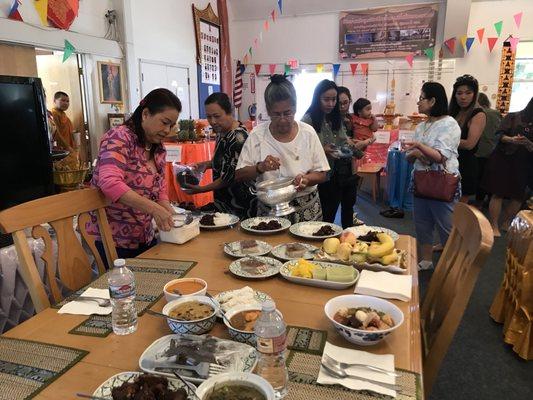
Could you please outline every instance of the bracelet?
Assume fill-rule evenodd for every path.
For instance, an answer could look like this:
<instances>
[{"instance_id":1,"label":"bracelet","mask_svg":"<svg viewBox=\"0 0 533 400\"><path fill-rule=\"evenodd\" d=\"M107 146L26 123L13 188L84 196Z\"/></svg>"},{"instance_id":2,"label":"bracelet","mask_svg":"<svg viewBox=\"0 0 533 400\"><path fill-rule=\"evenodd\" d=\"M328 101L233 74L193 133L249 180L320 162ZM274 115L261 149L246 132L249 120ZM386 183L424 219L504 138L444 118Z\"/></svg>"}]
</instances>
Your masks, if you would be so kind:
<instances>
[{"instance_id":1,"label":"bracelet","mask_svg":"<svg viewBox=\"0 0 533 400\"><path fill-rule=\"evenodd\" d=\"M264 173L264 171L261 171L259 167L259 166L261 162L257 162L256 165L256 171L258 175L260 175Z\"/></svg>"}]
</instances>

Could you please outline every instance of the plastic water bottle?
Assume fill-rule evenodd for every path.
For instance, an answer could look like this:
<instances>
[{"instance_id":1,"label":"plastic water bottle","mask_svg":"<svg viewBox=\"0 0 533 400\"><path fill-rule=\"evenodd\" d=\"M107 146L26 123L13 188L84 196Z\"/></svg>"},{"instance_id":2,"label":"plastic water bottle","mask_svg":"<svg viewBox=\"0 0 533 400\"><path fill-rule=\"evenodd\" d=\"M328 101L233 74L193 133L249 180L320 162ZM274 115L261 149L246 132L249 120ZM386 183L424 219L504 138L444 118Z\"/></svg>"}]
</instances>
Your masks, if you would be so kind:
<instances>
[{"instance_id":1,"label":"plastic water bottle","mask_svg":"<svg viewBox=\"0 0 533 400\"><path fill-rule=\"evenodd\" d=\"M257 338L257 348L259 355L256 373L271 383L274 389L277 399L283 398L287 393L288 374L285 361L286 341L286 326L281 316L276 310L276 304L272 301L265 301L262 306L262 311L254 326L254 332Z\"/></svg>"},{"instance_id":2,"label":"plastic water bottle","mask_svg":"<svg viewBox=\"0 0 533 400\"><path fill-rule=\"evenodd\" d=\"M135 295L135 283L134 274L126 266L125 259L116 259L114 262L114 268L110 271L108 280L109 286L109 290L112 308L112 324L113 332L118 335L126 335L137 331L137 314L134 303Z\"/></svg>"}]
</instances>

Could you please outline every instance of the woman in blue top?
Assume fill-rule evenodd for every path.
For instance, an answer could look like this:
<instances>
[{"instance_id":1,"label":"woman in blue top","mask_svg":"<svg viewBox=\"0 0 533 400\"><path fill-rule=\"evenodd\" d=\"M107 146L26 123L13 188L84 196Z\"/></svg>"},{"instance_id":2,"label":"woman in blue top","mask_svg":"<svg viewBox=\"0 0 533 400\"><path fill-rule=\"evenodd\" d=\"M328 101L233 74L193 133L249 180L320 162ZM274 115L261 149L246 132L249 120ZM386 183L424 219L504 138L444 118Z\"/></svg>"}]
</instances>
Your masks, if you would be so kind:
<instances>
[{"instance_id":1,"label":"woman in blue top","mask_svg":"<svg viewBox=\"0 0 533 400\"><path fill-rule=\"evenodd\" d=\"M461 130L456 120L448 115L448 103L445 89L441 84L434 82L425 82L422 88L418 103L418 112L428 115L428 119L417 126L413 142L405 144L408 162L414 162L414 170L436 169L444 167L451 173L459 175L458 148L461 137ZM435 228L439 234L440 242L444 247L452 227L452 215L455 202L460 198L460 186L458 188L455 198L450 202L414 197L414 217L417 241L420 245L420 256L419 269L429 269L433 267L432 260L433 236Z\"/></svg>"}]
</instances>

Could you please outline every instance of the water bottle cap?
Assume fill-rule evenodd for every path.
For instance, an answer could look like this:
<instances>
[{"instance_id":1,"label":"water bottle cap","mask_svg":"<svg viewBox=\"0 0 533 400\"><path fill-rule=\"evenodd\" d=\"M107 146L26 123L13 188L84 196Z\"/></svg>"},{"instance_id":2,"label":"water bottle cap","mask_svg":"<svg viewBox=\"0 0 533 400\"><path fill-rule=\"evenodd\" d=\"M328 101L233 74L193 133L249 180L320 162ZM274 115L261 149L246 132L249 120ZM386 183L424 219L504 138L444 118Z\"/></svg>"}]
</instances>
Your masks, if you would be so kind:
<instances>
[{"instance_id":1,"label":"water bottle cap","mask_svg":"<svg viewBox=\"0 0 533 400\"><path fill-rule=\"evenodd\" d=\"M268 312L276 310L276 306L275 302L271 300L268 300L262 303L262 310Z\"/></svg>"},{"instance_id":2,"label":"water bottle cap","mask_svg":"<svg viewBox=\"0 0 533 400\"><path fill-rule=\"evenodd\" d=\"M114 267L120 268L118 267L124 267L126 264L125 259L116 259L114 262Z\"/></svg>"}]
</instances>

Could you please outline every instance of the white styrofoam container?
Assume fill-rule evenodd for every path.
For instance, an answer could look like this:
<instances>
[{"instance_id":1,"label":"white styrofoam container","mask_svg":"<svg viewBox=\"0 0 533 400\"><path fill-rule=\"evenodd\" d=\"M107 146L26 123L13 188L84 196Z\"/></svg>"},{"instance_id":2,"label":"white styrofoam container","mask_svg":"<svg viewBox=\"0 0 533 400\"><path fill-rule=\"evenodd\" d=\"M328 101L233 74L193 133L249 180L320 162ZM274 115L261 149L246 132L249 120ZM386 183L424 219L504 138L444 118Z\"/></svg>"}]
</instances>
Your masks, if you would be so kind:
<instances>
[{"instance_id":1,"label":"white styrofoam container","mask_svg":"<svg viewBox=\"0 0 533 400\"><path fill-rule=\"evenodd\" d=\"M166 242L178 244L182 244L199 235L200 234L199 219L194 219L190 224L177 228L172 228L169 232L160 231L160 237L161 241Z\"/></svg>"}]
</instances>

